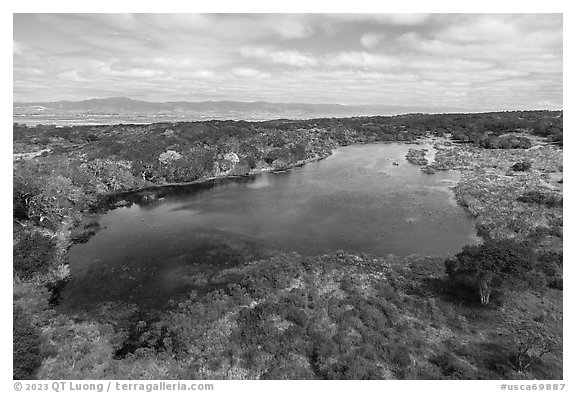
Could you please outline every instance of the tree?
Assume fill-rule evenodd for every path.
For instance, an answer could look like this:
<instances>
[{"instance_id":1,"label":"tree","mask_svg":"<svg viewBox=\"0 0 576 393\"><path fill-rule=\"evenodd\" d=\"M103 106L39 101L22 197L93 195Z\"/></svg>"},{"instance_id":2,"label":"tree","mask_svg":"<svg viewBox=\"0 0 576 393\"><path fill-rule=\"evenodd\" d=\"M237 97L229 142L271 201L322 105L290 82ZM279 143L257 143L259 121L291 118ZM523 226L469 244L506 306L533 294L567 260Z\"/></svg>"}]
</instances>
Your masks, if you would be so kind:
<instances>
[{"instance_id":1,"label":"tree","mask_svg":"<svg viewBox=\"0 0 576 393\"><path fill-rule=\"evenodd\" d=\"M489 304L492 289L500 287L509 282L514 278L519 278L532 269L534 262L533 252L527 245L509 240L494 241L490 240L484 244L466 247L452 259L445 261L446 271L451 278L469 285L477 287L479 291L481 304Z\"/></svg>"}]
</instances>

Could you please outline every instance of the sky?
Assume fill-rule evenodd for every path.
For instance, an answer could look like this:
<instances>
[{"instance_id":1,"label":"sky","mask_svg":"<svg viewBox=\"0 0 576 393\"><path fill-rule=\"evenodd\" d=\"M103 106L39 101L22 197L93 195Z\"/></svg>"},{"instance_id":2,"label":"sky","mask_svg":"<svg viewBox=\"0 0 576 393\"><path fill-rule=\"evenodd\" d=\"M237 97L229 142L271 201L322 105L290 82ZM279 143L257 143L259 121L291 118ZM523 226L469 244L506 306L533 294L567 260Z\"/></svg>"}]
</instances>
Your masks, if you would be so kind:
<instances>
[{"instance_id":1,"label":"sky","mask_svg":"<svg viewBox=\"0 0 576 393\"><path fill-rule=\"evenodd\" d=\"M13 14L13 99L17 102L36 102L124 96L147 101L193 101L220 100L391 105L465 109L473 111L529 109L563 109L563 14L349 14Z\"/></svg>"}]
</instances>

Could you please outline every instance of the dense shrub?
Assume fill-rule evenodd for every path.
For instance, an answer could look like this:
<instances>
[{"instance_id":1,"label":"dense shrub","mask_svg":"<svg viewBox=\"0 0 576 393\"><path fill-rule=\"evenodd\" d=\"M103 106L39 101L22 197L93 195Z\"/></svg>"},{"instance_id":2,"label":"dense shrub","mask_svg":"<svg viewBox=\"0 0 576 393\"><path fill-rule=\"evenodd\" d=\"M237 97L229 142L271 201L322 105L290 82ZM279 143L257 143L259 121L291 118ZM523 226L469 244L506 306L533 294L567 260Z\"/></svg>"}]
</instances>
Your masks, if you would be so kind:
<instances>
[{"instance_id":1,"label":"dense shrub","mask_svg":"<svg viewBox=\"0 0 576 393\"><path fill-rule=\"evenodd\" d=\"M72 215L74 209L86 196L84 191L79 187L73 184L69 177L74 171L70 170L71 163L63 159L61 163L52 162L41 165L28 162L15 165L13 183L13 215L15 219L28 219L34 221L37 225L54 229L59 225L64 217Z\"/></svg>"},{"instance_id":2,"label":"dense shrub","mask_svg":"<svg viewBox=\"0 0 576 393\"><path fill-rule=\"evenodd\" d=\"M563 145L563 115L554 117L550 118L541 118L534 122L533 128L532 132L536 135L540 136L545 137L551 142Z\"/></svg>"},{"instance_id":3,"label":"dense shrub","mask_svg":"<svg viewBox=\"0 0 576 393\"><path fill-rule=\"evenodd\" d=\"M431 359L431 363L436 365L440 370L443 377L449 379L475 379L474 376L466 366L465 363L460 360L452 353L447 351L435 356Z\"/></svg>"},{"instance_id":4,"label":"dense shrub","mask_svg":"<svg viewBox=\"0 0 576 393\"><path fill-rule=\"evenodd\" d=\"M531 166L532 166L530 162L526 161L521 161L523 162L518 162L514 164L511 168L514 171L526 171L530 170Z\"/></svg>"},{"instance_id":5,"label":"dense shrub","mask_svg":"<svg viewBox=\"0 0 576 393\"><path fill-rule=\"evenodd\" d=\"M295 160L299 161L305 159L307 154L306 149L306 147L301 143L295 143L291 148L291 153Z\"/></svg>"},{"instance_id":6,"label":"dense shrub","mask_svg":"<svg viewBox=\"0 0 576 393\"><path fill-rule=\"evenodd\" d=\"M551 208L562 207L563 205L563 198L552 194L544 193L540 191L529 191L518 197L517 200L524 203L532 203L546 206Z\"/></svg>"},{"instance_id":7,"label":"dense shrub","mask_svg":"<svg viewBox=\"0 0 576 393\"><path fill-rule=\"evenodd\" d=\"M36 272L42 273L46 272L56 254L56 243L54 239L37 232L31 233L27 232L23 232L19 239L15 244L13 248L13 266L14 272L25 278L29 278Z\"/></svg>"},{"instance_id":8,"label":"dense shrub","mask_svg":"<svg viewBox=\"0 0 576 393\"><path fill-rule=\"evenodd\" d=\"M548 284L549 287L553 289L563 290L563 277L554 277Z\"/></svg>"},{"instance_id":9,"label":"dense shrub","mask_svg":"<svg viewBox=\"0 0 576 393\"><path fill-rule=\"evenodd\" d=\"M33 379L35 372L42 362L41 348L41 339L39 330L32 325L30 320L19 306L14 305L13 314L13 379Z\"/></svg>"},{"instance_id":10,"label":"dense shrub","mask_svg":"<svg viewBox=\"0 0 576 393\"><path fill-rule=\"evenodd\" d=\"M563 253L559 252L553 252L549 251L547 252L543 252L538 255L536 269L545 275L547 285L554 289L563 289Z\"/></svg>"},{"instance_id":11,"label":"dense shrub","mask_svg":"<svg viewBox=\"0 0 576 393\"><path fill-rule=\"evenodd\" d=\"M125 358L128 354L132 354L139 351L141 352L152 351L156 353L164 352L175 353L178 351L176 334L165 324L154 321L148 321L139 320L129 328L128 337L116 351L114 357L118 359Z\"/></svg>"},{"instance_id":12,"label":"dense shrub","mask_svg":"<svg viewBox=\"0 0 576 393\"><path fill-rule=\"evenodd\" d=\"M390 362L400 368L405 368L411 365L412 361L410 357L410 349L407 345L403 344L392 345L389 349L390 351Z\"/></svg>"},{"instance_id":13,"label":"dense shrub","mask_svg":"<svg viewBox=\"0 0 576 393\"><path fill-rule=\"evenodd\" d=\"M529 139L522 137L514 137L510 136L506 137L500 137L492 135L487 136L480 141L480 146L487 149L526 149L531 147L531 143Z\"/></svg>"},{"instance_id":14,"label":"dense shrub","mask_svg":"<svg viewBox=\"0 0 576 393\"><path fill-rule=\"evenodd\" d=\"M33 183L32 179L26 179L21 176L14 176L13 181L13 218L21 220L29 219L31 199L40 193L40 191L37 185Z\"/></svg>"}]
</instances>

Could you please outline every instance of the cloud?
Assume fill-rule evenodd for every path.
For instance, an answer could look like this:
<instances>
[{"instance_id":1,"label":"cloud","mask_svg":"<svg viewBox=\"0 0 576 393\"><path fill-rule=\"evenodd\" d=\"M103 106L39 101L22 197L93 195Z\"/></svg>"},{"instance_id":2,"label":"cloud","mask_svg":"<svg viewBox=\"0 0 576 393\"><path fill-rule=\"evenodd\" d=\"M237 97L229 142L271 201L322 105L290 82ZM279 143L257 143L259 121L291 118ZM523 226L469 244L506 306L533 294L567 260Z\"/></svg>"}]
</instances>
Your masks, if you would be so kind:
<instances>
[{"instance_id":1,"label":"cloud","mask_svg":"<svg viewBox=\"0 0 576 393\"><path fill-rule=\"evenodd\" d=\"M279 37L285 40L306 38L315 32L314 23L314 16L310 14L154 14L144 15L138 15L139 20L138 29L144 28L151 31L182 34L199 33L205 36L208 31L210 36L218 40L239 41L261 37L272 36Z\"/></svg>"},{"instance_id":2,"label":"cloud","mask_svg":"<svg viewBox=\"0 0 576 393\"><path fill-rule=\"evenodd\" d=\"M332 66L351 67L377 69L389 69L399 65L400 63L399 59L391 56L368 53L363 51L355 52L342 52L328 57L326 63Z\"/></svg>"},{"instance_id":3,"label":"cloud","mask_svg":"<svg viewBox=\"0 0 576 393\"><path fill-rule=\"evenodd\" d=\"M374 18L381 23L399 26L413 26L422 25L430 19L432 15L425 13L399 13L395 14L373 14Z\"/></svg>"},{"instance_id":4,"label":"cloud","mask_svg":"<svg viewBox=\"0 0 576 393\"><path fill-rule=\"evenodd\" d=\"M24 52L23 48L23 44L19 42L14 40L13 43L13 55L18 56L23 54Z\"/></svg>"},{"instance_id":5,"label":"cloud","mask_svg":"<svg viewBox=\"0 0 576 393\"><path fill-rule=\"evenodd\" d=\"M58 74L58 78L59 78L66 81L77 82L89 82L89 80L84 77L81 76L77 70L71 70L73 71L69 71L63 72Z\"/></svg>"},{"instance_id":6,"label":"cloud","mask_svg":"<svg viewBox=\"0 0 576 393\"><path fill-rule=\"evenodd\" d=\"M138 30L142 23L142 19L148 17L144 14L135 14L123 13L107 14L95 13L93 14L81 14L80 16L93 21L97 24L106 26L112 29L122 31L131 31Z\"/></svg>"},{"instance_id":7,"label":"cloud","mask_svg":"<svg viewBox=\"0 0 576 393\"><path fill-rule=\"evenodd\" d=\"M196 60L189 58L177 58L166 56L157 56L150 59L150 64L171 69L190 69L195 67L199 64Z\"/></svg>"},{"instance_id":8,"label":"cloud","mask_svg":"<svg viewBox=\"0 0 576 393\"><path fill-rule=\"evenodd\" d=\"M380 24L396 26L415 26L422 25L428 21L432 16L432 14L422 13L368 13L370 14L362 13L351 13L349 14L328 14L328 17L336 20L348 22L376 22Z\"/></svg>"},{"instance_id":9,"label":"cloud","mask_svg":"<svg viewBox=\"0 0 576 393\"><path fill-rule=\"evenodd\" d=\"M14 68L14 73L15 73L32 76L43 76L46 74L43 70L35 68Z\"/></svg>"},{"instance_id":10,"label":"cloud","mask_svg":"<svg viewBox=\"0 0 576 393\"><path fill-rule=\"evenodd\" d=\"M141 68L137 68L121 69L113 68L108 64L101 64L95 68L95 72L101 75L106 76L122 78L131 78L138 79L153 78L157 78L165 75L165 72L157 70Z\"/></svg>"},{"instance_id":11,"label":"cloud","mask_svg":"<svg viewBox=\"0 0 576 393\"><path fill-rule=\"evenodd\" d=\"M180 31L200 31L214 28L218 29L222 24L222 18L215 14L192 14L178 13L176 14L158 14L138 15L142 19L140 25L145 24L151 24L152 29L158 28L173 31L175 30Z\"/></svg>"},{"instance_id":12,"label":"cloud","mask_svg":"<svg viewBox=\"0 0 576 393\"><path fill-rule=\"evenodd\" d=\"M548 16L544 17L545 25L539 25L539 19L523 15L482 15L475 17L468 15L453 17L449 23L435 31L424 33L409 32L396 37L395 43L414 58L408 62L410 67L418 67L429 74L436 69L443 69L447 71L475 71L475 75L466 76L470 79L492 79L495 74L499 73L501 78L517 78L538 74L544 77L549 74L562 75L562 45L561 18L555 17L559 24L553 27ZM459 74L460 78L467 77Z\"/></svg>"},{"instance_id":13,"label":"cloud","mask_svg":"<svg viewBox=\"0 0 576 393\"><path fill-rule=\"evenodd\" d=\"M308 37L314 33L314 29L312 25L303 18L295 15L285 17L271 18L271 23L272 29L284 39L298 39Z\"/></svg>"},{"instance_id":14,"label":"cloud","mask_svg":"<svg viewBox=\"0 0 576 393\"><path fill-rule=\"evenodd\" d=\"M511 39L519 33L519 27L511 20L505 16L486 15L475 18L467 18L463 19L462 23L458 23L450 26L438 34L438 38L448 41L463 42L467 43L474 42L499 42Z\"/></svg>"},{"instance_id":15,"label":"cloud","mask_svg":"<svg viewBox=\"0 0 576 393\"><path fill-rule=\"evenodd\" d=\"M268 74L252 68L235 68L232 70L232 74L243 78L265 78L269 75Z\"/></svg>"},{"instance_id":16,"label":"cloud","mask_svg":"<svg viewBox=\"0 0 576 393\"><path fill-rule=\"evenodd\" d=\"M214 71L208 70L196 70L198 71L193 71L186 74L187 77L198 79L212 79L217 77L216 73Z\"/></svg>"},{"instance_id":17,"label":"cloud","mask_svg":"<svg viewBox=\"0 0 576 393\"><path fill-rule=\"evenodd\" d=\"M305 67L318 65L318 60L311 54L292 50L276 51L271 51L261 48L244 48L240 51L242 56L251 58L255 58L272 62L278 64L282 64L297 67Z\"/></svg>"},{"instance_id":18,"label":"cloud","mask_svg":"<svg viewBox=\"0 0 576 393\"><path fill-rule=\"evenodd\" d=\"M453 58L421 58L408 62L405 66L410 69L417 69L427 71L433 71L438 70L446 72L450 71L471 72L477 72L493 68L496 64L486 61L478 61Z\"/></svg>"},{"instance_id":19,"label":"cloud","mask_svg":"<svg viewBox=\"0 0 576 393\"><path fill-rule=\"evenodd\" d=\"M361 37L360 41L362 45L363 46L370 49L376 47L386 36L385 34L381 33L366 33Z\"/></svg>"},{"instance_id":20,"label":"cloud","mask_svg":"<svg viewBox=\"0 0 576 393\"><path fill-rule=\"evenodd\" d=\"M205 14L15 14L13 35L14 97L24 101L56 100L63 98L82 99L88 96L123 95L153 100L220 99L363 103L418 104L452 103L478 110L488 107L515 108L523 106L535 107L537 102L562 103L563 47L562 14Z\"/></svg>"},{"instance_id":21,"label":"cloud","mask_svg":"<svg viewBox=\"0 0 576 393\"><path fill-rule=\"evenodd\" d=\"M309 54L303 53L296 51L279 51L271 54L272 61L276 63L289 65L299 67L314 66L318 64L317 59L313 56Z\"/></svg>"}]
</instances>

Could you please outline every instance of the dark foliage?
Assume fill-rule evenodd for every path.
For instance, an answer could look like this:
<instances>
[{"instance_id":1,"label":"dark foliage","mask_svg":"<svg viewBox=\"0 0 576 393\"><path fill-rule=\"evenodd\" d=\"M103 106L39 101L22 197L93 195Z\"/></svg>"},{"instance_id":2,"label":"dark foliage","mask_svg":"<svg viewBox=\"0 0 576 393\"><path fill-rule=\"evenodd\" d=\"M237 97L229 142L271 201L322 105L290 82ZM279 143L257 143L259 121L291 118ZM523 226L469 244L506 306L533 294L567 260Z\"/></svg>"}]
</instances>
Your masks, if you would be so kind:
<instances>
[{"instance_id":1,"label":"dark foliage","mask_svg":"<svg viewBox=\"0 0 576 393\"><path fill-rule=\"evenodd\" d=\"M491 289L497 289L517 279L524 279L526 274L534 268L534 254L531 248L525 243L520 243L510 240L497 241L491 240L481 245L467 246L452 259L445 260L446 272L452 280L458 281L466 285L477 287L480 292L481 304L489 304Z\"/></svg>"},{"instance_id":2,"label":"dark foliage","mask_svg":"<svg viewBox=\"0 0 576 393\"><path fill-rule=\"evenodd\" d=\"M33 379L36 371L42 362L41 347L42 342L39 330L32 325L29 317L25 314L21 308L15 305L13 312L13 378L21 380L24 379Z\"/></svg>"},{"instance_id":3,"label":"dark foliage","mask_svg":"<svg viewBox=\"0 0 576 393\"><path fill-rule=\"evenodd\" d=\"M548 286L554 289L563 289L563 252L558 252L546 251L548 252L543 252L538 255L536 266L537 270L543 274L546 278L546 282Z\"/></svg>"},{"instance_id":4,"label":"dark foliage","mask_svg":"<svg viewBox=\"0 0 576 393\"><path fill-rule=\"evenodd\" d=\"M529 191L518 197L517 200L524 203L531 203L535 204L544 205L550 208L557 208L563 206L563 198L552 194L546 193L539 191Z\"/></svg>"},{"instance_id":5,"label":"dark foliage","mask_svg":"<svg viewBox=\"0 0 576 393\"><path fill-rule=\"evenodd\" d=\"M539 119L534 122L533 131L534 134L539 136L546 137L550 142L562 145L563 143L563 115L562 114L552 117L546 117Z\"/></svg>"},{"instance_id":6,"label":"dark foliage","mask_svg":"<svg viewBox=\"0 0 576 393\"><path fill-rule=\"evenodd\" d=\"M40 193L40 188L29 179L24 178L23 176L15 175L13 178L13 218L20 220L24 220L29 219L30 201L32 197Z\"/></svg>"},{"instance_id":7,"label":"dark foliage","mask_svg":"<svg viewBox=\"0 0 576 393\"><path fill-rule=\"evenodd\" d=\"M129 327L128 337L116 351L114 355L115 359L123 359L128 355L140 351L167 352L175 354L178 352L177 345L174 332L170 330L166 324L153 319L143 318L144 320L139 320Z\"/></svg>"},{"instance_id":8,"label":"dark foliage","mask_svg":"<svg viewBox=\"0 0 576 393\"><path fill-rule=\"evenodd\" d=\"M273 149L288 147L294 149L294 156L301 156L302 150L296 145L290 146L299 130L310 132L312 128L324 127L330 131L330 138L343 146L358 141L411 141L430 132L440 136L450 132L456 141L478 144L487 148L530 148L530 141L522 137L503 135L526 131L545 137L556 143L562 143L562 111L526 111L473 114L413 114L387 117L383 116L302 120L276 120L254 123L242 121L215 121L156 124L149 125L82 126L55 128L49 125L30 127L14 123L13 132L15 141L31 139L40 144L46 144L55 138L72 143L90 142L97 145L96 153L104 151L135 162L150 162L153 158L150 153L174 146L196 146L200 145L215 146L217 151L233 139L242 143L251 138L257 138ZM120 143L112 137L116 131L124 135L132 134L148 135L130 143Z\"/></svg>"},{"instance_id":9,"label":"dark foliage","mask_svg":"<svg viewBox=\"0 0 576 393\"><path fill-rule=\"evenodd\" d=\"M531 143L529 139L522 137L513 137L509 136L505 137L499 137L495 135L490 135L480 140L480 146L487 149L526 149L531 147Z\"/></svg>"},{"instance_id":10,"label":"dark foliage","mask_svg":"<svg viewBox=\"0 0 576 393\"><path fill-rule=\"evenodd\" d=\"M49 306L55 306L59 305L62 299L62 292L70 281L70 277L65 277L67 278L57 280L53 282L49 282L45 285L50 294L48 301Z\"/></svg>"},{"instance_id":11,"label":"dark foliage","mask_svg":"<svg viewBox=\"0 0 576 393\"><path fill-rule=\"evenodd\" d=\"M442 376L448 379L468 380L473 379L477 379L475 374L473 374L469 368L451 352L444 352L436 356L431 359L432 363L439 367Z\"/></svg>"},{"instance_id":12,"label":"dark foliage","mask_svg":"<svg viewBox=\"0 0 576 393\"><path fill-rule=\"evenodd\" d=\"M518 162L514 164L511 168L514 171L529 171L532 165L530 162L526 161L521 161L523 162Z\"/></svg>"},{"instance_id":13,"label":"dark foliage","mask_svg":"<svg viewBox=\"0 0 576 393\"><path fill-rule=\"evenodd\" d=\"M56 242L52 238L36 232L32 233L28 232L23 232L18 240L15 244L13 249L14 265L13 263L14 272L25 278L30 278L34 273L38 272L42 273L46 272L56 254Z\"/></svg>"}]
</instances>

